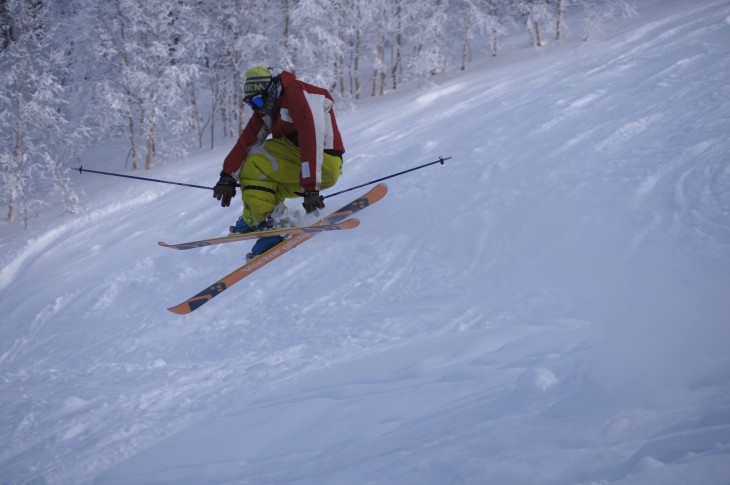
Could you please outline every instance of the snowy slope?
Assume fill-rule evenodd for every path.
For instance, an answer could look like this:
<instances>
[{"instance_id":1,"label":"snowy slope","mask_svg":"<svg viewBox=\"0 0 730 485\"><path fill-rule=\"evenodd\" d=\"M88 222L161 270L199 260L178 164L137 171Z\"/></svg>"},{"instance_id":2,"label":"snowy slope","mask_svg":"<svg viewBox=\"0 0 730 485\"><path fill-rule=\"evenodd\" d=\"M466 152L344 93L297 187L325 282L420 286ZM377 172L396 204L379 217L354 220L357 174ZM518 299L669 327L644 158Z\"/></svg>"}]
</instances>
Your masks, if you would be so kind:
<instances>
[{"instance_id":1,"label":"snowy slope","mask_svg":"<svg viewBox=\"0 0 730 485\"><path fill-rule=\"evenodd\" d=\"M164 311L238 266L250 242L181 252L157 247L157 239L177 242L222 233L240 208L221 209L207 192L85 174L79 178L89 210L80 217L44 217L26 231L0 226L0 482L5 483L274 483L730 484L730 302L730 1L697 1L648 1L641 5L642 17L617 26L606 40L512 53L434 80L432 84L372 101L356 112L339 115L349 150L340 189L449 155L449 163L389 181L390 195L362 214L359 229L318 236L184 318ZM227 147L159 167L143 175L212 185ZM349 201L350 194L328 199L329 210Z\"/></svg>"}]
</instances>

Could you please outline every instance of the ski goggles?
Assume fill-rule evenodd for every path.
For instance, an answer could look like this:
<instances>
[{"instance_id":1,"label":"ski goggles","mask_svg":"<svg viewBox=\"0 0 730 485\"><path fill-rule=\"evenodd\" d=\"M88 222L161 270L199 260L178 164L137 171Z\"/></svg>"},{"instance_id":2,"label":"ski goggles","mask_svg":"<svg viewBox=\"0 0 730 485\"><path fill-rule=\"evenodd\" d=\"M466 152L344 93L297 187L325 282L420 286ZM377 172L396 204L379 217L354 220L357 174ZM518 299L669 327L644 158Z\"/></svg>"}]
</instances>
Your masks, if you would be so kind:
<instances>
[{"instance_id":1,"label":"ski goggles","mask_svg":"<svg viewBox=\"0 0 730 485\"><path fill-rule=\"evenodd\" d=\"M261 110L265 104L266 98L266 93L256 93L258 94L249 95L244 97L243 102L253 110Z\"/></svg>"}]
</instances>

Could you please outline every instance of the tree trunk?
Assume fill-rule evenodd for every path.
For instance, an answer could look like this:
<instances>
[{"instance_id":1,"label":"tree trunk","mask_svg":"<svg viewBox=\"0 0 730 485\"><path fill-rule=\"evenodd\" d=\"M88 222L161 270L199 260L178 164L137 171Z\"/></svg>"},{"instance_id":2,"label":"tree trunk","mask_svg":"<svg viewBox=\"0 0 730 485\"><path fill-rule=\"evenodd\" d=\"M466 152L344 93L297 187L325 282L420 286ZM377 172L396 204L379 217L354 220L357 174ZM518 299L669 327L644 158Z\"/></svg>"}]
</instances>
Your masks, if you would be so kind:
<instances>
[{"instance_id":1,"label":"tree trunk","mask_svg":"<svg viewBox=\"0 0 730 485\"><path fill-rule=\"evenodd\" d=\"M148 170L152 168L152 164L155 153L155 146L154 135L151 135L147 140L147 147L146 158L145 169Z\"/></svg>"},{"instance_id":2,"label":"tree trunk","mask_svg":"<svg viewBox=\"0 0 730 485\"><path fill-rule=\"evenodd\" d=\"M360 99L361 91L359 72L359 67L361 51L361 35L360 28L356 30L355 44L354 63L353 68L354 72L355 94L355 99Z\"/></svg>"},{"instance_id":3,"label":"tree trunk","mask_svg":"<svg viewBox=\"0 0 730 485\"><path fill-rule=\"evenodd\" d=\"M397 90L397 81L401 63L402 51L401 19L401 8L399 4L395 13L398 19L397 24L397 29L394 46L393 47L393 63L391 69L392 89Z\"/></svg>"},{"instance_id":4,"label":"tree trunk","mask_svg":"<svg viewBox=\"0 0 730 485\"><path fill-rule=\"evenodd\" d=\"M386 76L385 69L385 39L384 35L381 35L377 48L378 64L379 66L376 70L375 74L376 78L375 83L376 85L379 77L380 83L379 95L383 96L384 92L384 85Z\"/></svg>"},{"instance_id":5,"label":"tree trunk","mask_svg":"<svg viewBox=\"0 0 730 485\"><path fill-rule=\"evenodd\" d=\"M132 160L132 169L137 169L139 165L137 150L136 138L134 126L134 119L130 114L128 117L128 123L130 142L130 148Z\"/></svg>"},{"instance_id":6,"label":"tree trunk","mask_svg":"<svg viewBox=\"0 0 730 485\"><path fill-rule=\"evenodd\" d=\"M215 115L216 109L214 105L213 104L211 108L210 129L210 149L213 150L215 146Z\"/></svg>"},{"instance_id":7,"label":"tree trunk","mask_svg":"<svg viewBox=\"0 0 730 485\"><path fill-rule=\"evenodd\" d=\"M464 71L465 70L468 57L469 47L469 39L471 32L471 28L472 18L471 16L472 12L466 12L465 25L462 50L462 57L461 66L460 70Z\"/></svg>"},{"instance_id":8,"label":"tree trunk","mask_svg":"<svg viewBox=\"0 0 730 485\"><path fill-rule=\"evenodd\" d=\"M343 55L339 57L340 66L339 79L341 95L344 98L346 94L345 75L345 66L344 57Z\"/></svg>"},{"instance_id":9,"label":"tree trunk","mask_svg":"<svg viewBox=\"0 0 730 485\"><path fill-rule=\"evenodd\" d=\"M555 40L558 41L561 39L562 31L564 22L565 6L565 0L557 0L557 10L556 31Z\"/></svg>"},{"instance_id":10,"label":"tree trunk","mask_svg":"<svg viewBox=\"0 0 730 485\"><path fill-rule=\"evenodd\" d=\"M233 131L231 119L231 109L229 109L229 105L230 101L227 96L227 90L225 84L223 84L218 94L221 116L222 129L223 137L233 136ZM212 140L215 134L211 131L211 138Z\"/></svg>"},{"instance_id":11,"label":"tree trunk","mask_svg":"<svg viewBox=\"0 0 730 485\"><path fill-rule=\"evenodd\" d=\"M497 55L499 43L499 32L497 27L497 23L499 19L499 9L496 0L490 0L490 14L495 18L491 32L491 44L490 48L492 57L496 57Z\"/></svg>"},{"instance_id":12,"label":"tree trunk","mask_svg":"<svg viewBox=\"0 0 730 485\"><path fill-rule=\"evenodd\" d=\"M465 35L463 42L462 55L462 60L460 70L464 71L466 67L467 58L468 58L469 45L469 41L468 36Z\"/></svg>"},{"instance_id":13,"label":"tree trunk","mask_svg":"<svg viewBox=\"0 0 730 485\"><path fill-rule=\"evenodd\" d=\"M203 140L204 132L203 128L201 124L201 115L199 111L198 106L195 85L194 83L190 83L191 93L191 97L190 101L191 105L191 114L192 120L196 130L198 137L199 144L199 148L202 149L203 147Z\"/></svg>"}]
</instances>

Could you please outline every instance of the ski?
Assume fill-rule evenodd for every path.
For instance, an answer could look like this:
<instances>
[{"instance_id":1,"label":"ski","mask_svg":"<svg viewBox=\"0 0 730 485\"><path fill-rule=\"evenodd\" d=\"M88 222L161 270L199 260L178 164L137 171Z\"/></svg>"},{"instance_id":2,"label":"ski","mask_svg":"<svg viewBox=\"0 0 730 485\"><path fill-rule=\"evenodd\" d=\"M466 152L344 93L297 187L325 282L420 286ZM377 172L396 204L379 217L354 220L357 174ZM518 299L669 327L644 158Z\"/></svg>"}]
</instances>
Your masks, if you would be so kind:
<instances>
[{"instance_id":1,"label":"ski","mask_svg":"<svg viewBox=\"0 0 730 485\"><path fill-rule=\"evenodd\" d=\"M306 232L302 231L286 238L283 242L275 246L259 256L248 261L242 266L190 298L175 306L168 308L171 312L182 315L189 314L241 280L291 250L320 233L316 231ZM387 194L387 186L381 183L362 196L331 214L323 218L311 227L340 224L348 219L354 214L380 200Z\"/></svg>"},{"instance_id":2,"label":"ski","mask_svg":"<svg viewBox=\"0 0 730 485\"><path fill-rule=\"evenodd\" d=\"M326 224L274 229L244 233L206 239L183 243L171 244L161 241L157 242L160 246L180 250L185 250L245 240L248 240L271 236L293 236L298 234L336 230L353 229L359 225L359 220L352 218L336 224Z\"/></svg>"}]
</instances>

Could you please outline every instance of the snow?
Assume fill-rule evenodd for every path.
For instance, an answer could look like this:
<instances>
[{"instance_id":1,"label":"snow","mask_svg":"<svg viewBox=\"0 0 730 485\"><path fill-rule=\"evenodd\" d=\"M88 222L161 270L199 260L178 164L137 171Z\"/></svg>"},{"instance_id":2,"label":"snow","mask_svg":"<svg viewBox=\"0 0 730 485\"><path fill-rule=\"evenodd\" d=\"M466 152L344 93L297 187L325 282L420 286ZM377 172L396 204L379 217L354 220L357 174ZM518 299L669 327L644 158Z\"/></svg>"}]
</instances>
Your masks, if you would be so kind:
<instances>
[{"instance_id":1,"label":"snow","mask_svg":"<svg viewBox=\"0 0 730 485\"><path fill-rule=\"evenodd\" d=\"M358 229L320 235L236 285L187 317L165 311L240 265L250 242L179 252L156 246L160 238L175 243L224 233L241 208L221 209L206 191L86 174L77 177L88 210L82 216L43 215L26 231L8 223L0 227L0 476L2 483L97 484L191 483L644 484L730 484L730 300L730 1L643 2L640 18L618 24L601 40L507 53L419 86L367 102L357 111L338 115L349 150L338 190L450 155L450 161L390 181L387 198L361 213ZM229 146L156 167L142 175L212 186ZM352 193L327 199L328 210L350 201ZM84 167L110 169L92 159Z\"/></svg>"}]
</instances>

